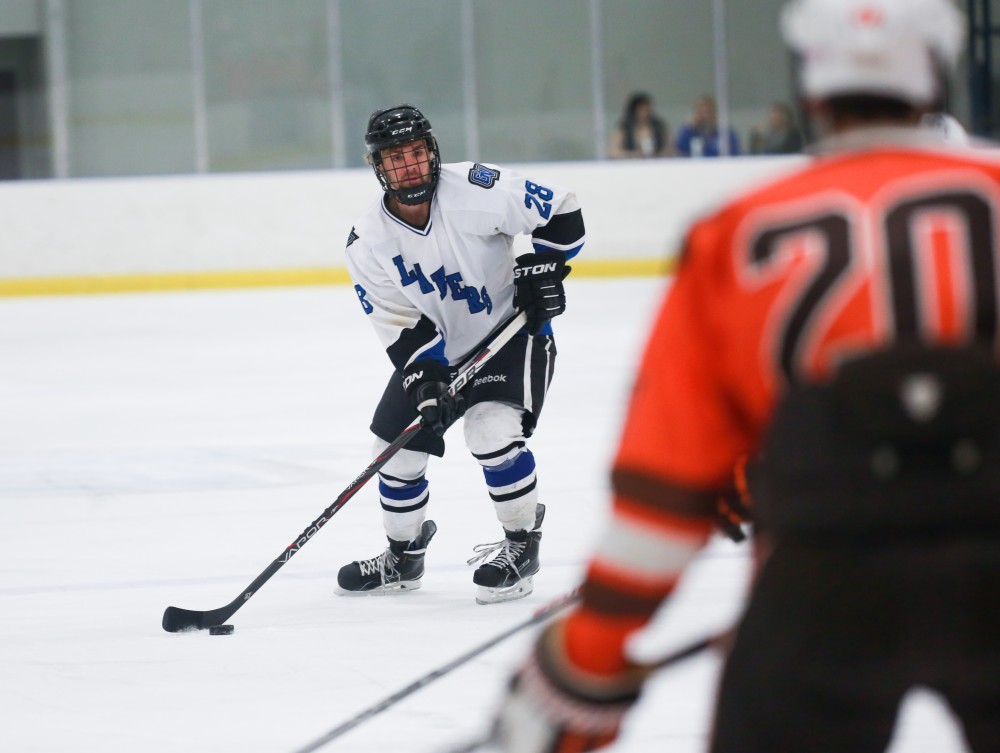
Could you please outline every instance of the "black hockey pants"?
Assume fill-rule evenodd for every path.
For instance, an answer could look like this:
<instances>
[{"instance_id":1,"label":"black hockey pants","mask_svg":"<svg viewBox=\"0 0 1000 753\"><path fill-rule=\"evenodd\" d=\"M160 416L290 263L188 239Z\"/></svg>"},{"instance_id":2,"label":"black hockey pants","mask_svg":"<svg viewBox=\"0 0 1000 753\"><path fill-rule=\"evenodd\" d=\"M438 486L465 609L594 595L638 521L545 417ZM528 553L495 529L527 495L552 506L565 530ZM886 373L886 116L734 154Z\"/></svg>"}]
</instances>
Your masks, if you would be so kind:
<instances>
[{"instance_id":1,"label":"black hockey pants","mask_svg":"<svg viewBox=\"0 0 1000 753\"><path fill-rule=\"evenodd\" d=\"M1000 753L1000 534L930 537L867 544L778 544L760 573L724 670L719 693L711 753L880 753L888 747L900 702L909 689L921 686L940 693L956 716L973 753Z\"/></svg>"}]
</instances>

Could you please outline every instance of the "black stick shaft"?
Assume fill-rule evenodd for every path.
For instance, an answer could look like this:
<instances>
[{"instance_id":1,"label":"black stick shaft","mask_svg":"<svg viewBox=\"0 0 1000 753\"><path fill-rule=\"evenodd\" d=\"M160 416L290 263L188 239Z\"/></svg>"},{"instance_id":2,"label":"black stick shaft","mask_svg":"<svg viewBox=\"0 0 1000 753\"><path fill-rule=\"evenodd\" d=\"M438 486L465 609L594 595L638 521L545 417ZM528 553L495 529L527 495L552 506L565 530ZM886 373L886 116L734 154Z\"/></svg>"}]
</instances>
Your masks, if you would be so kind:
<instances>
[{"instance_id":1,"label":"black stick shaft","mask_svg":"<svg viewBox=\"0 0 1000 753\"><path fill-rule=\"evenodd\" d=\"M449 673L498 644L523 630L547 620L579 598L579 588L569 594L536 611L532 616L436 669L334 728L321 737L301 748L297 749L294 753L312 753L372 717L384 711L432 682Z\"/></svg>"},{"instance_id":2,"label":"black stick shaft","mask_svg":"<svg viewBox=\"0 0 1000 753\"><path fill-rule=\"evenodd\" d=\"M420 428L419 422L415 422L400 434L340 495L320 516L316 519L274 560L229 604L218 609L206 611L188 610L170 606L165 610L162 623L164 629L169 632L204 628L224 623L248 600L337 513L350 498L358 491L401 449L416 435Z\"/></svg>"},{"instance_id":3,"label":"black stick shaft","mask_svg":"<svg viewBox=\"0 0 1000 753\"><path fill-rule=\"evenodd\" d=\"M346 487L332 504L318 517L275 559L229 604L218 609L205 611L189 610L171 606L165 610L162 620L162 627L169 632L205 628L223 623L239 609L325 525L383 466L411 440L422 427L418 418L409 426L357 477ZM527 318L525 314L519 313L499 326L469 359L449 386L449 392L454 395L463 389L475 376L490 358L512 338L524 325Z\"/></svg>"}]
</instances>

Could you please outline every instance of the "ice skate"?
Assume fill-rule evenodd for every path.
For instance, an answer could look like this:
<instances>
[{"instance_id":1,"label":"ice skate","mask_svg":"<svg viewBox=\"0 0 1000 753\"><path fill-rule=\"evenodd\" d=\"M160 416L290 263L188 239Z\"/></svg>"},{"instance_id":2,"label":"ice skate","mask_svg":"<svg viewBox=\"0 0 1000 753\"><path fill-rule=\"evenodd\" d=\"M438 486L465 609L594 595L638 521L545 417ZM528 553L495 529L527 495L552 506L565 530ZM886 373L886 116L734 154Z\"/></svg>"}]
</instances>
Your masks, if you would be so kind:
<instances>
[{"instance_id":1,"label":"ice skate","mask_svg":"<svg viewBox=\"0 0 1000 753\"><path fill-rule=\"evenodd\" d=\"M422 524L420 535L415 540L407 542L389 539L389 547L375 557L365 560L355 561L344 566L339 570L337 593L341 595L364 595L378 593L395 593L414 590L420 587L424 569L424 557L427 546L436 532L436 524L429 519Z\"/></svg>"},{"instance_id":2,"label":"ice skate","mask_svg":"<svg viewBox=\"0 0 1000 753\"><path fill-rule=\"evenodd\" d=\"M483 561L473 574L473 581L478 587L476 595L477 603L486 605L524 598L533 592L533 576L540 569L539 554L540 541L542 533L540 529L545 511L544 505L538 503L534 527L529 531L505 531L506 537L502 541L475 546L474 551L478 553L467 562L471 565ZM493 560L484 561L495 553Z\"/></svg>"}]
</instances>

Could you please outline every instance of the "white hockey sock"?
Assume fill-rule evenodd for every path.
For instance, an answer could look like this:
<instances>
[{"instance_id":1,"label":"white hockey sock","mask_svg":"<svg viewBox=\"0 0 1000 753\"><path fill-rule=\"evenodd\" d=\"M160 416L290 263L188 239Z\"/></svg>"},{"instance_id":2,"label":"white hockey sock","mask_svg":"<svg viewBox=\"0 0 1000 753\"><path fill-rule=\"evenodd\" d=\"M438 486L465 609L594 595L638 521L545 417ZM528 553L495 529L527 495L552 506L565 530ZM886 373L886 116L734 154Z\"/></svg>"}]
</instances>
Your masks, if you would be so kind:
<instances>
[{"instance_id":1,"label":"white hockey sock","mask_svg":"<svg viewBox=\"0 0 1000 753\"><path fill-rule=\"evenodd\" d=\"M429 498L429 483L422 478L413 483L379 475L379 493L383 516L383 523L388 537L398 541L412 541L419 535L421 526L426 516L426 509Z\"/></svg>"},{"instance_id":2,"label":"white hockey sock","mask_svg":"<svg viewBox=\"0 0 1000 753\"><path fill-rule=\"evenodd\" d=\"M536 474L534 457L530 450L524 448L512 458L506 460L499 465L483 466L483 471L496 514L503 527L508 531L531 530L534 526L537 501Z\"/></svg>"},{"instance_id":3,"label":"white hockey sock","mask_svg":"<svg viewBox=\"0 0 1000 753\"><path fill-rule=\"evenodd\" d=\"M379 493L383 516L383 524L388 537L398 541L412 541L418 536L426 514L429 497L429 488L425 476L428 458L426 453L404 449L395 454L379 471ZM372 457L377 457L390 443L376 437Z\"/></svg>"}]
</instances>

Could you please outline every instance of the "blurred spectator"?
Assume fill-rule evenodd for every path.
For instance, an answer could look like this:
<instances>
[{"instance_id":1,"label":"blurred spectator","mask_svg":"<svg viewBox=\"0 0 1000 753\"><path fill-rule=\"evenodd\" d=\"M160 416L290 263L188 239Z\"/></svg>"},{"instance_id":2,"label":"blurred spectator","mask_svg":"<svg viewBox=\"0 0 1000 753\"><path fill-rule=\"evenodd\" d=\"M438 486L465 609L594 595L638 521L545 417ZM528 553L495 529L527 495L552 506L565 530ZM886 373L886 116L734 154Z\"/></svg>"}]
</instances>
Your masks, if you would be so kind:
<instances>
[{"instance_id":1,"label":"blurred spectator","mask_svg":"<svg viewBox=\"0 0 1000 753\"><path fill-rule=\"evenodd\" d=\"M802 133L796 124L791 107L781 102L776 102L771 105L764 127L752 129L750 135L750 150L751 154L772 155L798 153L803 149L804 141Z\"/></svg>"},{"instance_id":2,"label":"blurred spectator","mask_svg":"<svg viewBox=\"0 0 1000 753\"><path fill-rule=\"evenodd\" d=\"M717 122L715 99L704 94L696 100L690 122L681 125L676 142L676 152L679 156L692 157L720 157L720 135ZM733 156L740 154L740 144L738 134L731 128L727 128L728 155Z\"/></svg>"},{"instance_id":3,"label":"blurred spectator","mask_svg":"<svg viewBox=\"0 0 1000 753\"><path fill-rule=\"evenodd\" d=\"M672 153L667 122L655 113L651 96L641 92L635 92L629 98L622 117L611 136L607 155L612 158L644 158L668 156Z\"/></svg>"}]
</instances>

